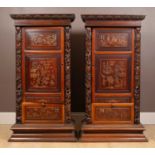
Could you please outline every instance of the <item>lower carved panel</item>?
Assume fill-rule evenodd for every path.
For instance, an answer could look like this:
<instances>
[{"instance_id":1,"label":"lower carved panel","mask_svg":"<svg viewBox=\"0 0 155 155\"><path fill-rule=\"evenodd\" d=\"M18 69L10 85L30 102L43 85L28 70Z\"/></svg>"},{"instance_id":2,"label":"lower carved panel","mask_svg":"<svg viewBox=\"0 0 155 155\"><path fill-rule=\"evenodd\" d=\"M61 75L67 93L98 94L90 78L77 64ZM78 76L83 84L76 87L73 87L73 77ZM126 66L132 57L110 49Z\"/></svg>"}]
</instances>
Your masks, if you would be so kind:
<instances>
[{"instance_id":1,"label":"lower carved panel","mask_svg":"<svg viewBox=\"0 0 155 155\"><path fill-rule=\"evenodd\" d=\"M106 124L113 123L132 123L133 121L133 113L132 108L133 110L132 105L133 107L132 103L130 104L124 103L123 105L121 104L115 104L117 103L112 104L108 103L108 104L97 103L95 104L94 102L93 107L93 123L108 123Z\"/></svg>"},{"instance_id":2,"label":"lower carved panel","mask_svg":"<svg viewBox=\"0 0 155 155\"><path fill-rule=\"evenodd\" d=\"M28 103L24 102L22 107L23 115L22 119L23 123L63 123L64 121L64 106L61 104L53 104L37 103Z\"/></svg>"}]
</instances>

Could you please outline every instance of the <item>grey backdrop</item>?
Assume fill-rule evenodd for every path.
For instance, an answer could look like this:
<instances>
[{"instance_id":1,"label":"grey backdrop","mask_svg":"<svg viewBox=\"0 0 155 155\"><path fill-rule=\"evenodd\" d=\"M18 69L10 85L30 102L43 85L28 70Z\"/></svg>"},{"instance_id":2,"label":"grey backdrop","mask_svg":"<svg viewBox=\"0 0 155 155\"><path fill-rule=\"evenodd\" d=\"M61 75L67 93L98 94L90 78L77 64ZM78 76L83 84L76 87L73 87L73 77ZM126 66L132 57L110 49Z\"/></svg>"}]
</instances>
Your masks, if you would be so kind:
<instances>
[{"instance_id":1,"label":"grey backdrop","mask_svg":"<svg viewBox=\"0 0 155 155\"><path fill-rule=\"evenodd\" d=\"M72 24L72 34L71 38L72 44L72 111L85 111L84 100L84 47L84 25L81 19L80 15L83 14L142 14L146 15L146 19L142 22L142 33L141 68L141 111L150 112L155 111L155 84L154 80L155 76L155 68L154 70L155 62L155 8L0 8L0 112L11 112L15 111L15 36L14 25L13 21L8 14L15 13L73 13L76 15L76 19Z\"/></svg>"}]
</instances>

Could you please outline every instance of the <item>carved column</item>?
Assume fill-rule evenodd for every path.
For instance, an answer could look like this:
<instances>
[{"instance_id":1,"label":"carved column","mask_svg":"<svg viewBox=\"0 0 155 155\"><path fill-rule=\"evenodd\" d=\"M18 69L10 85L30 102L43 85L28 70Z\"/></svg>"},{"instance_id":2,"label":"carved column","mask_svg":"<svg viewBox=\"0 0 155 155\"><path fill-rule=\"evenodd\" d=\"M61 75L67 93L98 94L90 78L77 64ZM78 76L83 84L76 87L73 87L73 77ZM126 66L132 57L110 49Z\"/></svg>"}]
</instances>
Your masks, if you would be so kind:
<instances>
[{"instance_id":1,"label":"carved column","mask_svg":"<svg viewBox=\"0 0 155 155\"><path fill-rule=\"evenodd\" d=\"M134 70L135 74L134 77L135 81L134 96L135 104L134 108L135 112L133 113L135 113L134 118L134 122L137 124L141 123L140 122L140 47L141 35L140 30L142 30L138 27L139 28L135 28L135 57Z\"/></svg>"},{"instance_id":2,"label":"carved column","mask_svg":"<svg viewBox=\"0 0 155 155\"><path fill-rule=\"evenodd\" d=\"M91 53L92 49L91 45L92 47L91 39L92 41L92 34L91 29L90 27L86 27L86 45L85 60L85 72L86 72L85 76L85 80L86 96L85 94L86 98L86 110L87 116L86 120L87 118L87 123L91 123L92 119L91 121L92 106L91 108L92 104L91 97L92 90L91 86L92 88L91 80L92 82L92 67L91 69L92 60Z\"/></svg>"},{"instance_id":3,"label":"carved column","mask_svg":"<svg viewBox=\"0 0 155 155\"><path fill-rule=\"evenodd\" d=\"M21 123L21 111L22 95L22 31L21 27L16 27L15 31L16 29L16 121L17 123Z\"/></svg>"},{"instance_id":4,"label":"carved column","mask_svg":"<svg viewBox=\"0 0 155 155\"><path fill-rule=\"evenodd\" d=\"M70 27L68 26L66 27L65 28L65 120L66 122L70 122L71 120L71 114L70 116L71 110L71 53L70 38Z\"/></svg>"}]
</instances>

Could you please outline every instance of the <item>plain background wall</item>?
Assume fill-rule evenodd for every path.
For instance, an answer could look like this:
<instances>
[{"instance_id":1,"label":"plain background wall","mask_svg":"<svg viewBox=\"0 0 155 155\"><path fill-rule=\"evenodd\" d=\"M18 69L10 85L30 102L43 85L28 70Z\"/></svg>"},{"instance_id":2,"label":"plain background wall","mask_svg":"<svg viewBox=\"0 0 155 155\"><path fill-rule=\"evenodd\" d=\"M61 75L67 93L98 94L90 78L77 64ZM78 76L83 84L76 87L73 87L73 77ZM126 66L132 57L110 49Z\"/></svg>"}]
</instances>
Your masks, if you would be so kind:
<instances>
[{"instance_id":1,"label":"plain background wall","mask_svg":"<svg viewBox=\"0 0 155 155\"><path fill-rule=\"evenodd\" d=\"M74 13L76 16L75 20L72 24L72 32L71 36L72 48L72 111L76 112L85 111L84 98L84 50L85 46L84 41L84 24L81 19L80 15L83 14L141 14L146 15L146 19L142 23L142 31L141 62L141 111L150 112L155 112L155 67L155 8L76 8L71 8L0 8L0 112L11 112L15 111L15 32L13 20L10 18L9 14L16 13L20 14L23 13Z\"/></svg>"}]
</instances>

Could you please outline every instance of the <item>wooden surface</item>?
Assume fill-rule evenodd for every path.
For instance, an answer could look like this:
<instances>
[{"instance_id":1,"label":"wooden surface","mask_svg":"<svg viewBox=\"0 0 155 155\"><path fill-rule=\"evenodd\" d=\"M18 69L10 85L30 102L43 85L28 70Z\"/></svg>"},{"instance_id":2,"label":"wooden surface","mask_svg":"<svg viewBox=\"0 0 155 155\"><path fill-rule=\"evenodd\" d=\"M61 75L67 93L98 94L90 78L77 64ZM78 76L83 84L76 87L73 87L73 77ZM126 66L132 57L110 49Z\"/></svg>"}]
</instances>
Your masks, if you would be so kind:
<instances>
[{"instance_id":1,"label":"wooden surface","mask_svg":"<svg viewBox=\"0 0 155 155\"><path fill-rule=\"evenodd\" d=\"M106 125L99 123L101 124L86 124L82 125L81 134L79 141L84 142L147 142L147 140L144 134L143 135L144 128L141 124L137 125L129 124L122 124L116 123L118 124L112 124L112 123L107 125L105 124Z\"/></svg>"},{"instance_id":2,"label":"wooden surface","mask_svg":"<svg viewBox=\"0 0 155 155\"><path fill-rule=\"evenodd\" d=\"M74 20L75 16L74 14L12 14L9 16L14 19L16 27L17 26L69 26L72 21Z\"/></svg>"},{"instance_id":3,"label":"wooden surface","mask_svg":"<svg viewBox=\"0 0 155 155\"><path fill-rule=\"evenodd\" d=\"M108 148L146 148L155 148L155 125L144 125L145 129L144 133L148 139L148 142L110 142L66 142L68 143L62 142L41 142L20 142L8 142L8 140L12 132L11 133L10 127L13 125L2 125L1 123L0 128L1 129L0 136L0 147L9 148L18 148L16 147L23 148L44 148L63 148L61 147L70 148Z\"/></svg>"},{"instance_id":4,"label":"wooden surface","mask_svg":"<svg viewBox=\"0 0 155 155\"><path fill-rule=\"evenodd\" d=\"M32 123L34 124L16 124L11 127L11 129L13 132L13 133L9 139L10 142L35 142L33 141L40 142L67 142L76 141L75 134L74 125L72 124L55 124L36 124Z\"/></svg>"},{"instance_id":5,"label":"wooden surface","mask_svg":"<svg viewBox=\"0 0 155 155\"><path fill-rule=\"evenodd\" d=\"M16 31L16 123L11 129L13 133L9 141L75 141L74 128L71 118L71 85L70 87L71 79L71 58L70 35L71 22L74 20L74 14L15 14L11 15L14 20ZM36 133L37 129L40 125L42 127L39 131L39 133ZM50 124L49 129L45 130L47 128L46 124ZM24 129L26 123L27 125L27 130ZM33 131L31 127L31 126L33 126ZM26 132L29 130L29 133ZM40 124L39 126L36 124ZM48 133L47 135L46 130Z\"/></svg>"},{"instance_id":6,"label":"wooden surface","mask_svg":"<svg viewBox=\"0 0 155 155\"><path fill-rule=\"evenodd\" d=\"M86 32L86 44L85 59L86 63L85 68L85 81L86 103L86 111L87 115L84 121L87 124L83 124L81 128L81 141L96 141L146 141L146 137L142 134L144 129L139 132L135 126L136 125L140 125L140 37L140 33L141 22L146 16L134 15L97 15L80 15L85 24ZM123 126L129 125L129 126L118 132L116 125ZM109 129L110 131L105 132L106 124L111 125ZM129 129L131 124L135 131L134 135Z\"/></svg>"},{"instance_id":7,"label":"wooden surface","mask_svg":"<svg viewBox=\"0 0 155 155\"><path fill-rule=\"evenodd\" d=\"M87 15L88 14L85 14L81 16L83 21L85 22L86 26L92 26L96 27L95 26L101 27L105 26L103 27L110 27L108 26L113 27L140 27L141 25L141 20L142 20L146 17L143 15L111 15L93 14L95 15L91 14Z\"/></svg>"}]
</instances>

